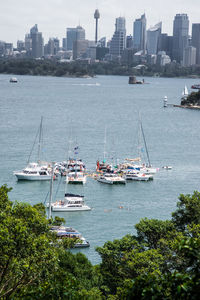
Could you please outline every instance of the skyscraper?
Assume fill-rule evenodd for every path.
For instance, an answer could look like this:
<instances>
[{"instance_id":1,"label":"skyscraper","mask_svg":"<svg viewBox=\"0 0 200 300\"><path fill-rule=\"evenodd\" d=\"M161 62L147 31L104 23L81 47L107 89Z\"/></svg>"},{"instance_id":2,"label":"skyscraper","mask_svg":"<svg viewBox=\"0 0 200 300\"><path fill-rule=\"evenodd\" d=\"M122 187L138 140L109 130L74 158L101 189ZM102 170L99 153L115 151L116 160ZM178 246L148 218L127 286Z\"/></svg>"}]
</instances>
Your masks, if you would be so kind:
<instances>
[{"instance_id":1,"label":"skyscraper","mask_svg":"<svg viewBox=\"0 0 200 300\"><path fill-rule=\"evenodd\" d=\"M192 46L188 46L184 48L183 55L183 61L182 65L186 67L192 66L195 65L196 61L196 48Z\"/></svg>"},{"instance_id":2,"label":"skyscraper","mask_svg":"<svg viewBox=\"0 0 200 300\"><path fill-rule=\"evenodd\" d=\"M44 54L44 44L41 32L38 32L38 28L36 23L30 30L30 35L32 42L32 57L35 58L41 58Z\"/></svg>"},{"instance_id":3,"label":"skyscraper","mask_svg":"<svg viewBox=\"0 0 200 300\"><path fill-rule=\"evenodd\" d=\"M94 15L95 20L96 20L95 35L95 42L97 45L98 37L98 19L100 18L100 14L98 9L96 9Z\"/></svg>"},{"instance_id":4,"label":"skyscraper","mask_svg":"<svg viewBox=\"0 0 200 300\"><path fill-rule=\"evenodd\" d=\"M116 18L115 29L115 31L110 43L110 54L113 56L120 57L125 47L126 43L126 25L125 18L123 17L118 17L120 18Z\"/></svg>"},{"instance_id":5,"label":"skyscraper","mask_svg":"<svg viewBox=\"0 0 200 300\"><path fill-rule=\"evenodd\" d=\"M147 30L147 54L150 55L156 55L158 51L159 40L161 35L162 22L159 22L159 23Z\"/></svg>"},{"instance_id":6,"label":"skyscraper","mask_svg":"<svg viewBox=\"0 0 200 300\"><path fill-rule=\"evenodd\" d=\"M133 26L133 42L134 40L133 47L138 51L142 50L145 51L146 49L146 18L144 13L141 17L141 18L135 20Z\"/></svg>"},{"instance_id":7,"label":"skyscraper","mask_svg":"<svg viewBox=\"0 0 200 300\"><path fill-rule=\"evenodd\" d=\"M173 46L172 53L173 59L180 63L183 61L183 53L184 49L188 44L188 36L189 24L189 20L187 14L176 14L173 24Z\"/></svg>"},{"instance_id":8,"label":"skyscraper","mask_svg":"<svg viewBox=\"0 0 200 300\"><path fill-rule=\"evenodd\" d=\"M195 23L193 24L192 25L192 46L196 48L196 64L200 65L200 23Z\"/></svg>"},{"instance_id":9,"label":"skyscraper","mask_svg":"<svg viewBox=\"0 0 200 300\"><path fill-rule=\"evenodd\" d=\"M67 44L67 50L73 50L73 43L78 40L85 40L85 30L80 26L75 27L77 28L67 28L66 34Z\"/></svg>"}]
</instances>

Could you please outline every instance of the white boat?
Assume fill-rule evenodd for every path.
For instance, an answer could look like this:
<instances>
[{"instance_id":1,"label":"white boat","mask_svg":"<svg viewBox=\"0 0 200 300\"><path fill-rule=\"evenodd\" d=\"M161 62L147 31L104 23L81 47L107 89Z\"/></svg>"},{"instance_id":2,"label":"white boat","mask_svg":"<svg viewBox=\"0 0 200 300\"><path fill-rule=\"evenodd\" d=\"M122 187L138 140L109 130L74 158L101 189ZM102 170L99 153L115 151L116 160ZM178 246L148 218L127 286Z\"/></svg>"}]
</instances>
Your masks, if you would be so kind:
<instances>
[{"instance_id":1,"label":"white boat","mask_svg":"<svg viewBox=\"0 0 200 300\"><path fill-rule=\"evenodd\" d=\"M144 181L148 181L153 179L153 176L151 175L146 175L148 174L137 172L139 173L135 172L127 172L125 176L126 180Z\"/></svg>"},{"instance_id":2,"label":"white boat","mask_svg":"<svg viewBox=\"0 0 200 300\"><path fill-rule=\"evenodd\" d=\"M15 171L14 174L17 178L17 180L27 180L31 181L38 180L50 180L51 178L51 168L47 166L43 165L39 165L38 163L30 163L21 171Z\"/></svg>"},{"instance_id":3,"label":"white boat","mask_svg":"<svg viewBox=\"0 0 200 300\"><path fill-rule=\"evenodd\" d=\"M85 174L83 173L85 172L70 172L70 173L66 175L66 182L70 184L70 183L73 184L85 184L86 182L86 178L87 178Z\"/></svg>"},{"instance_id":4,"label":"white boat","mask_svg":"<svg viewBox=\"0 0 200 300\"><path fill-rule=\"evenodd\" d=\"M11 77L10 80L11 83L17 83L18 81L16 77Z\"/></svg>"},{"instance_id":5,"label":"white boat","mask_svg":"<svg viewBox=\"0 0 200 300\"><path fill-rule=\"evenodd\" d=\"M72 194L70 193L66 193L64 199L65 200L61 200L51 203L52 211L58 211L56 212L63 211L61 212L69 211L67 212L84 211L88 211L92 209L84 203L84 196Z\"/></svg>"},{"instance_id":6,"label":"white boat","mask_svg":"<svg viewBox=\"0 0 200 300\"><path fill-rule=\"evenodd\" d=\"M182 93L182 99L186 99L187 98L189 93L188 92L187 86L185 84L185 86Z\"/></svg>"},{"instance_id":7,"label":"white boat","mask_svg":"<svg viewBox=\"0 0 200 300\"><path fill-rule=\"evenodd\" d=\"M126 174L128 172L132 171L135 173L139 172L139 173L147 175L151 175L155 174L160 169L156 168L153 168L150 161L149 153L147 147L147 145L141 119L139 123L138 138L138 157L136 158L126 158L126 163L122 164L122 172ZM143 154L146 153L146 156L148 163L141 163ZM143 143L144 147L142 147L141 138L143 141ZM145 160L143 157L143 161ZM152 180L152 176L150 177Z\"/></svg>"},{"instance_id":8,"label":"white boat","mask_svg":"<svg viewBox=\"0 0 200 300\"><path fill-rule=\"evenodd\" d=\"M172 168L172 166L163 166L163 168L167 170L171 170Z\"/></svg>"},{"instance_id":9,"label":"white boat","mask_svg":"<svg viewBox=\"0 0 200 300\"><path fill-rule=\"evenodd\" d=\"M50 230L51 232L55 232L57 237L62 239L63 238L77 239L79 240L76 244L75 242L74 248L89 247L90 245L88 241L82 236L82 234L75 229L71 227L59 226L52 226Z\"/></svg>"},{"instance_id":10,"label":"white boat","mask_svg":"<svg viewBox=\"0 0 200 300\"><path fill-rule=\"evenodd\" d=\"M126 182L124 178L116 174L112 173L107 173L103 174L97 177L97 181L102 182L100 183L113 184L125 184Z\"/></svg>"},{"instance_id":11,"label":"white boat","mask_svg":"<svg viewBox=\"0 0 200 300\"><path fill-rule=\"evenodd\" d=\"M34 144L33 146L28 160L27 165L23 170L18 171L14 171L13 173L17 178L17 180L25 180L32 181L37 180L35 181L41 180L39 181L50 180L51 178L51 165L46 162L42 162L40 159L41 146L42 140L41 142L42 136L42 126L43 118L41 118L41 120L38 132L37 133L36 138L39 137L38 146L38 151L37 155L38 157L37 162L31 162L30 164L30 159L32 151L34 147ZM35 140L34 143L35 145Z\"/></svg>"}]
</instances>

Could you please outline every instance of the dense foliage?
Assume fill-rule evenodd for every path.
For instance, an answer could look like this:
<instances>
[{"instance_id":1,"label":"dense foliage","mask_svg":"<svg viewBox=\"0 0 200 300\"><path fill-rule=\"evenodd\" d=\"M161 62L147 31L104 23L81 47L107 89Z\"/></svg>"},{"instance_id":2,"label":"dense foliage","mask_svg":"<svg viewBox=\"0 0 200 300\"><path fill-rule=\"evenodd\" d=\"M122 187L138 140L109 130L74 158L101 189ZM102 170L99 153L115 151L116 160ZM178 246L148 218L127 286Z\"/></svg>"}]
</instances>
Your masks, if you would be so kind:
<instances>
[{"instance_id":1,"label":"dense foliage","mask_svg":"<svg viewBox=\"0 0 200 300\"><path fill-rule=\"evenodd\" d=\"M74 255L65 247L65 243L58 243L56 238L49 230L49 222L45 216L45 209L40 203L32 207L25 203L11 202L8 198L9 189L4 185L0 189L0 299L7 299L106 299L114 300L125 299L189 299L199 299L200 281L200 193L195 191L192 195L180 195L176 211L172 213L172 220L143 219L135 226L137 235L127 235L121 239L106 242L103 247L98 247L97 250L102 259L101 265L93 266L83 254L79 253ZM53 222L59 224L62 220L57 217Z\"/></svg>"},{"instance_id":2,"label":"dense foliage","mask_svg":"<svg viewBox=\"0 0 200 300\"><path fill-rule=\"evenodd\" d=\"M0 61L0 73L8 74L31 75L54 76L70 76L79 77L99 75L123 75L127 76L131 75L142 76L150 76L173 77L183 77L200 76L200 66L187 67L183 67L179 64L175 63L168 64L164 66L154 65L143 65L139 68L135 68L137 64L131 64L112 62L95 62L89 63L86 61L82 61L62 62L58 60L54 59L42 59L38 60L32 59L6 59L2 58Z\"/></svg>"},{"instance_id":3,"label":"dense foliage","mask_svg":"<svg viewBox=\"0 0 200 300\"><path fill-rule=\"evenodd\" d=\"M189 95L188 96L187 98L182 100L181 102L181 106L182 105L200 106L200 90L197 92L193 92Z\"/></svg>"}]
</instances>

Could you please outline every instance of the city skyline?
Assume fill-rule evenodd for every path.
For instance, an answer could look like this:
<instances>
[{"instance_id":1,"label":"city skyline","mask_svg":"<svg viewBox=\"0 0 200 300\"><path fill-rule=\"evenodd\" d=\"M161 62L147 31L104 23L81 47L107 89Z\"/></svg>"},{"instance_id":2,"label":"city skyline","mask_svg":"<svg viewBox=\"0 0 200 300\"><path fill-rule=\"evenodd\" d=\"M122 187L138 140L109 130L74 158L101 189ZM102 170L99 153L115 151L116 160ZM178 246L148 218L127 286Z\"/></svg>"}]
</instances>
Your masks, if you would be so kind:
<instances>
[{"instance_id":1,"label":"city skyline","mask_svg":"<svg viewBox=\"0 0 200 300\"><path fill-rule=\"evenodd\" d=\"M163 8L163 4L156 0L152 4L145 0L142 3L137 0L133 2L129 0L119 1L121 0L103 0L99 1L85 0L83 5L80 6L80 0L74 0L72 4L62 0L49 0L48 5L38 0L33 1L27 0L20 0L20 2L15 2L11 0L1 3L0 18L0 40L10 42L16 45L17 40L23 40L25 35L34 24L38 24L39 29L42 33L46 43L50 37L57 37L61 40L66 34L66 27L75 27L80 24L86 30L86 38L90 40L95 40L95 27L94 12L97 7L101 16L99 22L99 27L98 38L106 36L107 40L111 39L115 28L115 19L120 16L126 17L126 27L127 35L133 34L133 21L138 18L145 12L147 23L147 29L162 20L162 32L172 35L174 16L178 13L187 13L190 25L189 30L190 35L192 23L199 23L200 19L197 8L198 6L197 0L194 0L190 3L183 0L175 4L170 0L166 3L168 7Z\"/></svg>"}]
</instances>

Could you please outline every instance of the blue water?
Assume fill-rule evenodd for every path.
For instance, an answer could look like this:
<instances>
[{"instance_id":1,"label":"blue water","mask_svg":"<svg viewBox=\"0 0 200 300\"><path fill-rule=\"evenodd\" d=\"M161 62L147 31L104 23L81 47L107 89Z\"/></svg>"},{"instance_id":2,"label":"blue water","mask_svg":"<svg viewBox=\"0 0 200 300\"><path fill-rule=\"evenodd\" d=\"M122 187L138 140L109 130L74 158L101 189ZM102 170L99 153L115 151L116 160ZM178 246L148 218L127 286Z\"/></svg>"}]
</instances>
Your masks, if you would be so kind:
<instances>
[{"instance_id":1,"label":"blue water","mask_svg":"<svg viewBox=\"0 0 200 300\"><path fill-rule=\"evenodd\" d=\"M107 158L120 161L127 157L137 157L137 135L139 112L142 119L146 140L152 165L161 169L151 182L129 182L124 186L107 186L89 178L85 186L68 186L68 191L84 194L88 205L93 207L93 211L76 213L57 213L66 219L66 225L74 227L81 232L91 244L90 248L82 250L94 264L99 262L99 257L94 247L101 246L108 240L118 239L128 233L135 233L134 225L142 218L146 217L151 218L168 219L176 208L176 203L180 193L189 194L199 189L200 166L199 162L200 138L200 111L183 109L171 107L163 108L163 99L166 94L170 103L179 104L182 91L186 84L188 88L199 80L191 79L179 79L145 78L146 85L128 85L128 77L112 76L100 76L92 79L18 76L18 84L9 83L10 75L0 75L0 184L6 184L13 189L9 197L14 201L23 201L34 204L44 201L49 189L49 182L17 182L12 171L21 169L25 166L42 116L44 117L44 136L43 159L50 161L61 161L66 160L70 136L77 142L80 148L79 156L83 159L88 170L95 170L96 159L103 160L105 126L107 131L106 144ZM56 198L63 198L65 185L62 181ZM166 165L171 165L173 170L165 170L161 168ZM54 184L54 192L57 188L59 181ZM36 159L33 154L32 160Z\"/></svg>"}]
</instances>

